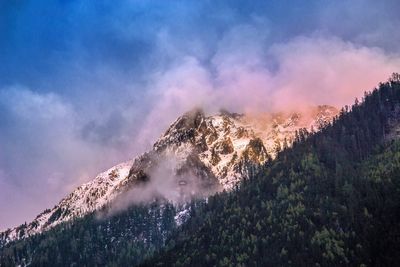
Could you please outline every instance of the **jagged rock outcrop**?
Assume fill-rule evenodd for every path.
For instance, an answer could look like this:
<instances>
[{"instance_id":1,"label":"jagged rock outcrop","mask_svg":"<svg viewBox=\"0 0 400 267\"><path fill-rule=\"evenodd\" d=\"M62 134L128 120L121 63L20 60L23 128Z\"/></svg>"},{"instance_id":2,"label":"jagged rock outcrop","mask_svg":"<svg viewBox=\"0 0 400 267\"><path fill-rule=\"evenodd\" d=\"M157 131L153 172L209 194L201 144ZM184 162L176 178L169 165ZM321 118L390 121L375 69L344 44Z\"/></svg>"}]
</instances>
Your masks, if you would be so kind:
<instances>
[{"instance_id":1,"label":"jagged rock outcrop","mask_svg":"<svg viewBox=\"0 0 400 267\"><path fill-rule=\"evenodd\" d=\"M139 186L154 183L164 183L168 190L174 190L178 192L172 201L184 201L194 196L202 197L221 190L230 190L257 166L270 159L275 157L277 150L289 145L294 141L296 131L303 128L316 131L329 123L338 112L335 108L328 106L320 106L306 109L301 112L286 112L251 115L245 115L223 111L216 115L208 116L198 108L179 117L155 143L152 149L130 161L119 164L100 174L93 180L80 186L53 208L45 211L37 216L31 223L8 230L0 235L0 239L4 242L21 238L44 231L60 223L96 210L113 201L119 196ZM157 192L156 197L163 197L163 192ZM155 186L155 190L162 191L162 188ZM169 195L164 197L168 199Z\"/></svg>"}]
</instances>

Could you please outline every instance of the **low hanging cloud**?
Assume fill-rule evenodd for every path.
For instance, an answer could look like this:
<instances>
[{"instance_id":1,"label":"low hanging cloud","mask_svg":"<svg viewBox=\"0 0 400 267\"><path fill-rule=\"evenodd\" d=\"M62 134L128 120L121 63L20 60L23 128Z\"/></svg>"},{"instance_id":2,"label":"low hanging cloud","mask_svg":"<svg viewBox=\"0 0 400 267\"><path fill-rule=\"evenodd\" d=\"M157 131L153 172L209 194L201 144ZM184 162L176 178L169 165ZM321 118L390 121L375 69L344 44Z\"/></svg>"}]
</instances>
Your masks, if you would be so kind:
<instances>
[{"instance_id":1,"label":"low hanging cloud","mask_svg":"<svg viewBox=\"0 0 400 267\"><path fill-rule=\"evenodd\" d=\"M147 177L145 182L139 182L127 190L124 194L120 194L112 203L111 208L99 213L97 217L101 218L116 214L135 204L140 204L158 201L161 203L166 202L177 204L184 204L194 198L204 197L216 192L219 188L215 187L204 186L204 181L190 171L186 170L185 162L181 159L177 158L175 154L170 152L166 152L158 156L156 162L146 173Z\"/></svg>"},{"instance_id":2,"label":"low hanging cloud","mask_svg":"<svg viewBox=\"0 0 400 267\"><path fill-rule=\"evenodd\" d=\"M400 70L400 57L395 54L389 54L379 48L362 46L344 41L339 38L316 35L295 38L287 42L266 46L267 37L259 37L259 30L250 26L240 26L223 37L213 58L210 65L205 66L193 56L186 55L174 66L157 75L151 90L153 99L152 108L144 121L143 131L139 135L139 141L150 144L178 116L194 107L202 107L209 113L216 113L221 107L236 112L269 112L300 109L305 106L326 104L340 107L354 103L355 98L361 99L365 91L369 91L376 87L378 83L387 80L391 73ZM244 47L239 37L247 37Z\"/></svg>"}]
</instances>

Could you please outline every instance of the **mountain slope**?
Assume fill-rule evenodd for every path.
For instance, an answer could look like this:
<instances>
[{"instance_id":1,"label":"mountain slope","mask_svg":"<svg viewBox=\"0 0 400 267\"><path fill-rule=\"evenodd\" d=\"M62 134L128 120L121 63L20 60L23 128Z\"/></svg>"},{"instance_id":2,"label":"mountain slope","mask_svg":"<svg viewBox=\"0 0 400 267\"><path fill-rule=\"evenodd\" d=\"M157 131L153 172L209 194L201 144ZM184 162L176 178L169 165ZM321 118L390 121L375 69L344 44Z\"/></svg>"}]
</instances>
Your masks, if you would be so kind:
<instances>
[{"instance_id":1,"label":"mountain slope","mask_svg":"<svg viewBox=\"0 0 400 267\"><path fill-rule=\"evenodd\" d=\"M303 128L310 130L317 130L329 123L338 112L335 108L328 106L319 106L305 109L300 112L285 112L248 116L222 111L219 115L207 116L200 110L194 110L179 117L155 143L152 150L139 156L133 160L119 164L100 174L93 180L80 186L53 208L40 214L30 223L8 230L0 235L1 241L6 243L12 240L26 237L49 229L61 223L90 213L115 200L120 196L130 192L129 197L133 195L142 195L141 201L151 201L155 198L163 198L176 203L186 202L192 198L206 196L222 190L230 190L239 182L257 167L276 155L277 151L293 142L297 131ZM144 189L142 185L147 183L151 184Z\"/></svg>"},{"instance_id":2,"label":"mountain slope","mask_svg":"<svg viewBox=\"0 0 400 267\"><path fill-rule=\"evenodd\" d=\"M362 104L356 103L350 111L343 110L340 116L332 125L313 135L303 134L299 136L292 148L279 153L275 160L270 162L255 176L243 182L242 186L231 193L219 194L209 198L208 203L203 203L190 218L167 242L164 250L151 260L147 261L143 266L394 266L399 263L400 235L400 143L397 129L400 124L400 82L391 81L382 85L367 96Z\"/></svg>"}]
</instances>

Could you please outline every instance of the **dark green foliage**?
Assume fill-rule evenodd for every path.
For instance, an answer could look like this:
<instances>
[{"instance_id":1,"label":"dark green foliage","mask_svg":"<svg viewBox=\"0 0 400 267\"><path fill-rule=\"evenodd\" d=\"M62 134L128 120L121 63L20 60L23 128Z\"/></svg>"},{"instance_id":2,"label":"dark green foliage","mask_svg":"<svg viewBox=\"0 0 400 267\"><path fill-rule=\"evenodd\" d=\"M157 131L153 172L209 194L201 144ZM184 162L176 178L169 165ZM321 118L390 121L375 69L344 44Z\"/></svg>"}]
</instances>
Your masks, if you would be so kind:
<instances>
[{"instance_id":1,"label":"dark green foliage","mask_svg":"<svg viewBox=\"0 0 400 267\"><path fill-rule=\"evenodd\" d=\"M270 162L256 175L242 183L241 187L230 193L223 193L210 198L182 228L167 241L167 246L155 257L143 265L148 266L340 266L394 266L400 262L400 180L400 141L389 141L391 127L399 123L400 95L400 86L398 82L393 81L381 85L379 89L367 94L362 104L357 102L351 109L345 107L339 117L322 131L315 134L299 131L293 148L282 151L275 160Z\"/></svg>"},{"instance_id":2,"label":"dark green foliage","mask_svg":"<svg viewBox=\"0 0 400 267\"><path fill-rule=\"evenodd\" d=\"M138 264L144 259L150 256L163 245L167 236L175 227L174 217L176 213L175 208L169 204L156 204L150 205L136 206L116 215L101 218L98 214L92 214L68 223L60 225L49 231L8 245L0 251L0 266L15 266L19 264L32 264L28 266L125 266Z\"/></svg>"},{"instance_id":3,"label":"dark green foliage","mask_svg":"<svg viewBox=\"0 0 400 267\"><path fill-rule=\"evenodd\" d=\"M63 210L60 208L58 208L50 217L48 221L49 223L49 224L55 221L61 217Z\"/></svg>"}]
</instances>

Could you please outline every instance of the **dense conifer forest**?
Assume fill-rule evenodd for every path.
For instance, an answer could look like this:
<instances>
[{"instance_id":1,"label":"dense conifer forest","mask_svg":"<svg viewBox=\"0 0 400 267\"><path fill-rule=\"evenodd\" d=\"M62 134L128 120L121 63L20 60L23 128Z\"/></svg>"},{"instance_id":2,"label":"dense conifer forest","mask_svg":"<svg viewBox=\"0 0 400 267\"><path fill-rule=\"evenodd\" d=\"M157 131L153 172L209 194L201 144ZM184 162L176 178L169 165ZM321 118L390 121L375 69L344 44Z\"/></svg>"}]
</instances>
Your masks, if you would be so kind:
<instances>
[{"instance_id":1,"label":"dense conifer forest","mask_svg":"<svg viewBox=\"0 0 400 267\"><path fill-rule=\"evenodd\" d=\"M314 134L300 131L294 146L281 152L275 160L269 162L252 178L243 182L241 186L231 193L220 194L210 198L182 228L169 239L165 248L155 257L142 266L328 266L396 266L400 260L400 177L400 141L396 140L399 134L396 130L400 122L400 85L398 75L393 75L392 79L364 97L361 103L357 100L352 107L344 107L339 117L322 131Z\"/></svg>"},{"instance_id":2,"label":"dense conifer forest","mask_svg":"<svg viewBox=\"0 0 400 267\"><path fill-rule=\"evenodd\" d=\"M320 132L310 133L302 130L298 132L294 146L281 151L277 157L259 168L249 179L245 180L231 192L223 192L204 200L198 200L191 202L189 219L177 228L174 218L177 212L174 206L166 203L134 206L123 212L101 219L95 214L60 225L45 233L8 244L0 249L0 266L14 266L18 264L33 266L272 266L396 266L400 259L400 165L400 82L397 74L350 107L344 107L338 117Z\"/></svg>"},{"instance_id":3,"label":"dense conifer forest","mask_svg":"<svg viewBox=\"0 0 400 267\"><path fill-rule=\"evenodd\" d=\"M161 248L167 236L175 226L175 207L168 204L154 204L134 206L123 212L110 215L91 214L71 222L64 223L44 233L19 241L14 242L0 250L0 266L14 266L18 265L27 266L126 266L127 261L131 266L139 263L145 258L152 255L156 250ZM109 207L105 207L100 213L105 213Z\"/></svg>"}]
</instances>

